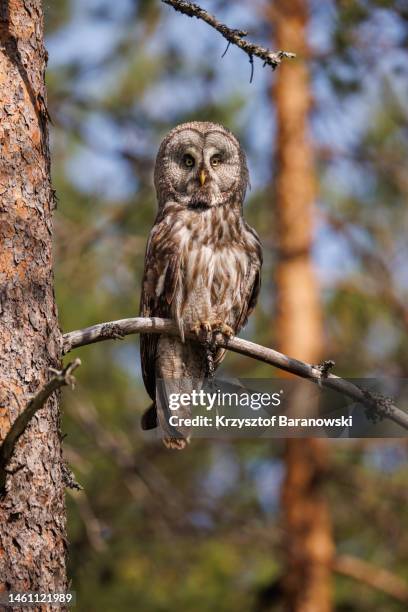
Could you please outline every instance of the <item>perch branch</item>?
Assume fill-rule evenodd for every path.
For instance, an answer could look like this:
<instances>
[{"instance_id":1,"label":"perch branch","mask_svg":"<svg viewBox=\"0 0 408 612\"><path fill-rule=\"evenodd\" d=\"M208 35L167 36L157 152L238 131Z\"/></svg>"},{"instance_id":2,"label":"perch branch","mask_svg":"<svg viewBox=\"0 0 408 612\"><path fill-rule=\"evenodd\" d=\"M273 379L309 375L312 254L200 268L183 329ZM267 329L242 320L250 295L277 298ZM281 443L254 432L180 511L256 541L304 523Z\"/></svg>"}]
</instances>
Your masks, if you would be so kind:
<instances>
[{"instance_id":1,"label":"perch branch","mask_svg":"<svg viewBox=\"0 0 408 612\"><path fill-rule=\"evenodd\" d=\"M349 577L366 584L372 588L379 590L389 595L398 601L408 604L408 586L405 581L388 570L383 568L377 567L363 560L353 556L343 554L336 557L333 562L333 569L339 574Z\"/></svg>"},{"instance_id":2,"label":"perch branch","mask_svg":"<svg viewBox=\"0 0 408 612\"><path fill-rule=\"evenodd\" d=\"M77 358L66 366L62 371L52 371L54 375L49 381L29 402L13 423L4 440L0 446L0 492L3 492L5 486L7 474L7 465L11 458L18 440L24 432L32 418L45 403L52 393L61 387L67 385L73 387L75 380L72 373L82 362Z\"/></svg>"},{"instance_id":3,"label":"perch branch","mask_svg":"<svg viewBox=\"0 0 408 612\"><path fill-rule=\"evenodd\" d=\"M189 16L190 17L195 17L202 20L216 30L227 40L228 44L226 52L230 44L237 46L247 54L251 65L251 81L253 70L253 57L256 56L263 60L264 65L270 65L273 70L279 65L284 58L293 58L297 55L282 50L274 52L267 48L259 46L244 39L247 36L248 32L242 30L230 28L220 22L212 15L195 3L183 0L162 0L162 2L171 6L177 11Z\"/></svg>"},{"instance_id":4,"label":"perch branch","mask_svg":"<svg viewBox=\"0 0 408 612\"><path fill-rule=\"evenodd\" d=\"M408 430L408 414L393 404L392 400L369 392L348 381L328 372L333 362L326 362L319 366L309 364L293 358L274 350L237 337L227 338L221 334L217 334L216 339L217 345L237 353L245 355L301 377L341 393L366 406L374 415L385 416L404 428ZM102 323L83 329L74 331L64 334L64 354L78 347L110 339L117 339L131 334L144 333L165 334L179 336L179 331L175 323L171 320L158 318L142 318L138 317ZM187 338L196 340L195 333L186 333Z\"/></svg>"}]
</instances>

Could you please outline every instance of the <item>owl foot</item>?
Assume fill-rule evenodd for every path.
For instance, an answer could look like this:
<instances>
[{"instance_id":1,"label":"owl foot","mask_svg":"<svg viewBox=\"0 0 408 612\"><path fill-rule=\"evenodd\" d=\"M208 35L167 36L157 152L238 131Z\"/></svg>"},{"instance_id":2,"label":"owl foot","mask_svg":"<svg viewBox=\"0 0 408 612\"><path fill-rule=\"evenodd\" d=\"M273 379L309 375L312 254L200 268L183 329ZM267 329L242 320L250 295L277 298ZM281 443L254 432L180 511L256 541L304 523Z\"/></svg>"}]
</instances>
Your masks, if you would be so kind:
<instances>
[{"instance_id":1,"label":"owl foot","mask_svg":"<svg viewBox=\"0 0 408 612\"><path fill-rule=\"evenodd\" d=\"M220 320L219 320L212 323L212 330L213 334L220 333L229 338L233 336L234 336L234 331L231 326Z\"/></svg>"},{"instance_id":2,"label":"owl foot","mask_svg":"<svg viewBox=\"0 0 408 612\"><path fill-rule=\"evenodd\" d=\"M215 334L220 333L228 337L234 336L234 331L231 326L230 326L221 320L210 321L206 320L204 321L200 321L195 324L191 327L191 331L196 335L199 340L207 342L210 341Z\"/></svg>"},{"instance_id":3,"label":"owl foot","mask_svg":"<svg viewBox=\"0 0 408 612\"><path fill-rule=\"evenodd\" d=\"M214 377L216 366L214 359L217 353L217 335L221 334L228 338L232 337L234 334L233 328L221 320L214 320L210 321L206 320L198 322L190 328L200 342L203 346L205 351L206 367L206 376L210 379Z\"/></svg>"},{"instance_id":4,"label":"owl foot","mask_svg":"<svg viewBox=\"0 0 408 612\"><path fill-rule=\"evenodd\" d=\"M212 325L210 321L204 320L206 321L199 321L193 325L190 329L192 333L196 335L197 339L203 342L207 342L211 339Z\"/></svg>"}]
</instances>

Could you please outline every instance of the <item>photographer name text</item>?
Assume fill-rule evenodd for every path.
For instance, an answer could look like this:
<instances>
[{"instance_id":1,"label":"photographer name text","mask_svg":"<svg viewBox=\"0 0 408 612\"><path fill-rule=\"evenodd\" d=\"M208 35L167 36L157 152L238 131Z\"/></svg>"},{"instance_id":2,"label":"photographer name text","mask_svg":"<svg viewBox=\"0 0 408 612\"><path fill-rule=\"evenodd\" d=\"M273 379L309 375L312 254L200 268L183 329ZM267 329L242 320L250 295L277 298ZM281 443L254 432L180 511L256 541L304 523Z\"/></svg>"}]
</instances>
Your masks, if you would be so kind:
<instances>
[{"instance_id":1,"label":"photographer name text","mask_svg":"<svg viewBox=\"0 0 408 612\"><path fill-rule=\"evenodd\" d=\"M352 416L333 418L328 417L320 418L311 417L305 418L291 418L285 415L274 415L268 418L259 416L255 417L235 418L218 415L214 417L200 415L193 417L181 417L173 414L169 418L169 424L174 427L224 428L234 428L241 429L249 427L260 428L274 427L305 428L340 427L338 428L352 427Z\"/></svg>"}]
</instances>

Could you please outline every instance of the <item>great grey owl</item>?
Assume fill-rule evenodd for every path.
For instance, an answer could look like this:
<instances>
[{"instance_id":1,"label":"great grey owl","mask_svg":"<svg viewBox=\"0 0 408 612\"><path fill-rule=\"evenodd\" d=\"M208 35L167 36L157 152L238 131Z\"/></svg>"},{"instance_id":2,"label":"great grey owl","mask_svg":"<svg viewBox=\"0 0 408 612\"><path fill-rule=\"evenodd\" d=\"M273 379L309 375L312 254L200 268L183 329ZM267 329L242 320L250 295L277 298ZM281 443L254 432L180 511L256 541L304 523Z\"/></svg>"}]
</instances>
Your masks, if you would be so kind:
<instances>
[{"instance_id":1,"label":"great grey owl","mask_svg":"<svg viewBox=\"0 0 408 612\"><path fill-rule=\"evenodd\" d=\"M141 360L144 383L153 403L142 417L142 426L145 430L160 425L165 445L171 448L184 448L189 436L188 428L170 426L168 420L170 413L159 380L169 381L173 388L188 392L200 385L212 364L216 368L223 359L225 350L204 342L200 343L185 337L186 331L196 333L201 339L210 333L236 334L246 322L256 303L259 291L262 253L258 235L244 220L242 207L248 183L248 171L244 152L235 136L223 126L208 122L188 122L175 127L162 141L156 160L154 178L158 204L158 213L147 243L140 312L143 317L155 316L174 319L179 329L180 337L148 334L141 335ZM187 417L191 412L187 405L177 415Z\"/></svg>"}]
</instances>

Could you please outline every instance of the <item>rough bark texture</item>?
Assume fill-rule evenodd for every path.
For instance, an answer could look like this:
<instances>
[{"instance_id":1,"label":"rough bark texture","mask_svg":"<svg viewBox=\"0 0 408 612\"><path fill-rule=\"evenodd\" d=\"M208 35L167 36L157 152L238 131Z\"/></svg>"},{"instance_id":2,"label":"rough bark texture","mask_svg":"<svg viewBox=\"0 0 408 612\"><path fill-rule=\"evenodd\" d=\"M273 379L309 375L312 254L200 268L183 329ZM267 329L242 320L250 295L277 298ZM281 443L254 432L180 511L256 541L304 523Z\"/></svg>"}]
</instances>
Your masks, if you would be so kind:
<instances>
[{"instance_id":1,"label":"rough bark texture","mask_svg":"<svg viewBox=\"0 0 408 612\"><path fill-rule=\"evenodd\" d=\"M307 0L275 0L271 5L271 18L275 28L275 44L280 48L289 48L297 53L298 59L290 63L283 63L277 72L273 96L277 117L277 142L276 203L279 261L276 272L277 294L277 319L275 323L280 351L316 364L319 360L322 342L322 321L318 287L311 256L315 189L312 146L308 134L308 116L310 105L310 93L308 69L305 59L306 53ZM285 458L287 471L282 493L282 500L286 539L284 546L287 553L287 565L282 585L286 609L292 612L329 612L331 608L330 569L333 549L329 513L321 488L327 462L325 441L316 439L293 439L287 441Z\"/></svg>"},{"instance_id":2,"label":"rough bark texture","mask_svg":"<svg viewBox=\"0 0 408 612\"><path fill-rule=\"evenodd\" d=\"M43 43L43 16L41 0L10 0L0 2L0 36L1 42L0 65L0 143L1 147L0 188L0 441L4 438L12 423L31 397L49 379L49 367L59 368L62 343L53 293L51 220L54 199L51 187L44 77L46 54ZM65 513L63 475L61 457L58 398L53 396L36 415L19 441L9 466L5 497L0 500L0 590L35 591L53 591L66 589L65 558Z\"/></svg>"}]
</instances>

